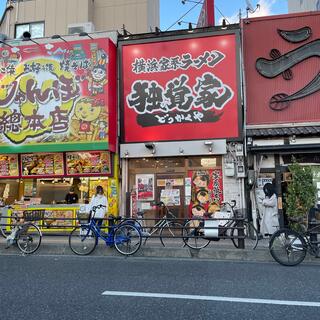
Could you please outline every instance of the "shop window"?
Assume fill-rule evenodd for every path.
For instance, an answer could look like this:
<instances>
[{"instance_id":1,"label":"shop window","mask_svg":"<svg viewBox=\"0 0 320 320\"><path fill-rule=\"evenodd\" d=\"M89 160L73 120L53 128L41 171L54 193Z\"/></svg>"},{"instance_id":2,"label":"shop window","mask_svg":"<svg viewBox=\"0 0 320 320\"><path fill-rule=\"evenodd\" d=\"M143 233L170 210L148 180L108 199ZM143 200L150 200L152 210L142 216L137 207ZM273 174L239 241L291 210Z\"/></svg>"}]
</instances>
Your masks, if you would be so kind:
<instances>
[{"instance_id":1,"label":"shop window","mask_svg":"<svg viewBox=\"0 0 320 320\"><path fill-rule=\"evenodd\" d=\"M37 22L33 23L19 24L15 26L15 38L18 39L23 37L23 33L25 32L29 32L31 34L31 38L39 38L44 37L44 22Z\"/></svg>"}]
</instances>

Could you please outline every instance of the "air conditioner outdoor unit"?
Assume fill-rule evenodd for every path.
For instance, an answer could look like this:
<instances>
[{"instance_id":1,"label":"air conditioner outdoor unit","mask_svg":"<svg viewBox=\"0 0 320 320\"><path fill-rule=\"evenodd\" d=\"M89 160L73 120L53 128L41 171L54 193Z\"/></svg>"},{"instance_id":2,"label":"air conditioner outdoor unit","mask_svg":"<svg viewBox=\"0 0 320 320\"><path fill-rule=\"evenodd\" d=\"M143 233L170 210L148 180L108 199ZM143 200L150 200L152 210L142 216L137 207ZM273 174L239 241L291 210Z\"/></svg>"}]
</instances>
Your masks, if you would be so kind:
<instances>
[{"instance_id":1,"label":"air conditioner outdoor unit","mask_svg":"<svg viewBox=\"0 0 320 320\"><path fill-rule=\"evenodd\" d=\"M94 32L94 26L92 22L87 22L83 23L79 23L69 24L68 27L68 34L77 34L82 32L86 32L89 33Z\"/></svg>"}]
</instances>

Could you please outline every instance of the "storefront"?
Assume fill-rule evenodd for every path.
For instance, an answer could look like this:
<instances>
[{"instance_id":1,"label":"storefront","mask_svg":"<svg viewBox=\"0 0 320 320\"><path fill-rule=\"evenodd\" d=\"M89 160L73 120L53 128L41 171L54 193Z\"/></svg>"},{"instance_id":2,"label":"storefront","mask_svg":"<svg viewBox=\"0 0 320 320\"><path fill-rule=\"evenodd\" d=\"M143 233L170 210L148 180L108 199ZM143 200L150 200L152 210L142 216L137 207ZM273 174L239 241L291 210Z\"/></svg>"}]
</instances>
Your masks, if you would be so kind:
<instances>
[{"instance_id":1,"label":"storefront","mask_svg":"<svg viewBox=\"0 0 320 320\"><path fill-rule=\"evenodd\" d=\"M38 210L43 218L39 223L46 231L51 225L60 226L70 225L70 221L59 220L75 218L79 205L90 201L97 185L103 186L109 200L109 212L118 214L118 160L116 152L116 47L110 39L99 34L97 39L85 39L78 37L66 37L62 39L37 39L37 43L16 41L0 49L1 80L0 95L0 196L5 204L14 204L14 210ZM75 203L67 204L66 196L71 186L78 199Z\"/></svg>"},{"instance_id":2,"label":"storefront","mask_svg":"<svg viewBox=\"0 0 320 320\"><path fill-rule=\"evenodd\" d=\"M292 162L292 156L302 165L313 166L315 185L317 181L319 172L320 141L319 136L320 131L319 86L319 76L318 57L312 49L319 43L320 32L319 25L319 12L243 19L243 39L246 92L246 144L248 152L248 164L249 174L248 181L251 187L250 197L252 206L252 210L256 223L259 223L256 209L263 211L260 198L265 197L262 189L264 184L269 182L274 184L278 198L278 211L280 215L280 225L286 224L286 192L291 179L288 167Z\"/></svg>"},{"instance_id":3,"label":"storefront","mask_svg":"<svg viewBox=\"0 0 320 320\"><path fill-rule=\"evenodd\" d=\"M240 109L239 72L239 35L238 28L226 31L200 32L193 34L182 32L172 33L168 36L119 42L120 58L120 89L121 135L120 153L122 172L122 196L127 195L127 206L122 209L133 216L139 209L151 213L153 202L163 201L179 219L217 209L223 200L235 199L240 207L244 207L243 193L244 155L241 139L242 121Z\"/></svg>"}]
</instances>

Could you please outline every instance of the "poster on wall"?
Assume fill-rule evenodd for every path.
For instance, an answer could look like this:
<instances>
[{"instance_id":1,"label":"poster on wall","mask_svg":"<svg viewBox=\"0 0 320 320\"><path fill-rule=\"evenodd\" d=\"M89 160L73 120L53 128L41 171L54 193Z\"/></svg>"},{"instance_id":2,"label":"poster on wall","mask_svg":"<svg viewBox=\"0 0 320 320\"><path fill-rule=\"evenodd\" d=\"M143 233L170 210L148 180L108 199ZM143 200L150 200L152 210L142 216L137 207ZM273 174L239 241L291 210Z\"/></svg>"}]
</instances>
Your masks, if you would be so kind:
<instances>
[{"instance_id":1,"label":"poster on wall","mask_svg":"<svg viewBox=\"0 0 320 320\"><path fill-rule=\"evenodd\" d=\"M84 176L92 175L96 175L100 176L105 175L111 175L111 167L110 152L105 151L101 151L95 152L66 152L66 169L67 175L79 175L77 176L86 175Z\"/></svg>"},{"instance_id":2,"label":"poster on wall","mask_svg":"<svg viewBox=\"0 0 320 320\"><path fill-rule=\"evenodd\" d=\"M115 70L115 47L111 40L106 38L98 38L64 42L59 40L46 43L17 46L1 46L0 51L0 64L1 68L0 79L1 83L0 92L0 122L4 125L0 126L1 139L0 144L0 150L14 148L26 152L36 149L36 151L63 151L72 149L81 150L92 150L92 143L99 149L108 149L110 130L110 125L115 131L115 97L107 93L115 88Z\"/></svg>"},{"instance_id":3,"label":"poster on wall","mask_svg":"<svg viewBox=\"0 0 320 320\"><path fill-rule=\"evenodd\" d=\"M154 175L152 174L137 174L136 177L137 200L154 200Z\"/></svg>"},{"instance_id":4,"label":"poster on wall","mask_svg":"<svg viewBox=\"0 0 320 320\"><path fill-rule=\"evenodd\" d=\"M20 175L19 174L18 155L12 154L4 155L6 154L0 154L0 178L16 178Z\"/></svg>"},{"instance_id":5,"label":"poster on wall","mask_svg":"<svg viewBox=\"0 0 320 320\"><path fill-rule=\"evenodd\" d=\"M160 199L166 206L170 205L170 206L174 205L175 206L180 206L180 189L169 188L167 189L163 189L161 190Z\"/></svg>"},{"instance_id":6,"label":"poster on wall","mask_svg":"<svg viewBox=\"0 0 320 320\"><path fill-rule=\"evenodd\" d=\"M239 67L237 66L239 59L238 52L239 34L235 32L230 34L165 41L134 44L125 44L121 46L122 54L122 72L123 90L121 94L123 112L124 142L136 142L151 141L162 141L185 140L217 138L239 138L239 120L238 77Z\"/></svg>"},{"instance_id":7,"label":"poster on wall","mask_svg":"<svg viewBox=\"0 0 320 320\"><path fill-rule=\"evenodd\" d=\"M114 215L116 215L118 212L118 198L119 200L118 193L118 184L117 179L111 178L109 178L108 181L108 213Z\"/></svg>"},{"instance_id":8,"label":"poster on wall","mask_svg":"<svg viewBox=\"0 0 320 320\"><path fill-rule=\"evenodd\" d=\"M23 177L33 177L64 176L64 166L63 153L35 153L31 154L21 154L21 172Z\"/></svg>"},{"instance_id":9,"label":"poster on wall","mask_svg":"<svg viewBox=\"0 0 320 320\"><path fill-rule=\"evenodd\" d=\"M190 212L190 216L203 216L205 212L214 213L212 212L218 211L220 205L223 200L223 188L222 173L222 169L211 169L209 170L201 170L189 171L188 175L191 179L191 200L189 206Z\"/></svg>"}]
</instances>

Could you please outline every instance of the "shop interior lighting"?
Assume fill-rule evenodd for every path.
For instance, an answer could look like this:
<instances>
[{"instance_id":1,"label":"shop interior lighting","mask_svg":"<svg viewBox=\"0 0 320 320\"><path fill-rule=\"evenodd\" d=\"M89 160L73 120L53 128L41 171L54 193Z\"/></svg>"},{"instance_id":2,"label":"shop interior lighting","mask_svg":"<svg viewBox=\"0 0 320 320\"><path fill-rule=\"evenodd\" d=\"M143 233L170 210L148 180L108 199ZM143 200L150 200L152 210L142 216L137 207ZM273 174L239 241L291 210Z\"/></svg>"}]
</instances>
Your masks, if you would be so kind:
<instances>
[{"instance_id":1,"label":"shop interior lighting","mask_svg":"<svg viewBox=\"0 0 320 320\"><path fill-rule=\"evenodd\" d=\"M94 38L90 36L87 32L80 32L79 35L81 37L87 37L91 39L95 39Z\"/></svg>"},{"instance_id":2,"label":"shop interior lighting","mask_svg":"<svg viewBox=\"0 0 320 320\"><path fill-rule=\"evenodd\" d=\"M66 43L68 43L68 41L64 39L64 38L57 34L55 35L54 35L50 38L53 39L60 39Z\"/></svg>"}]
</instances>

